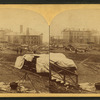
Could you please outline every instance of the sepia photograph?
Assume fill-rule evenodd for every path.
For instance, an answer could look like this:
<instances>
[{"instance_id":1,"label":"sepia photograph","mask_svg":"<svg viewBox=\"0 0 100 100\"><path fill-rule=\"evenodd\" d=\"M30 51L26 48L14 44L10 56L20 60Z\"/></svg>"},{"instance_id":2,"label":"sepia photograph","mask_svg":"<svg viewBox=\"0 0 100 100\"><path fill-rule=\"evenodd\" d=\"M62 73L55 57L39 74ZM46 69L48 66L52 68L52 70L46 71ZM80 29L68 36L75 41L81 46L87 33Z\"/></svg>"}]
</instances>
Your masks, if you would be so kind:
<instances>
[{"instance_id":1,"label":"sepia photograph","mask_svg":"<svg viewBox=\"0 0 100 100\"><path fill-rule=\"evenodd\" d=\"M48 93L49 91L49 53L49 36L48 25L44 18L39 14L38 13L27 10L18 9L2 8L0 8L0 70L0 93Z\"/></svg>"},{"instance_id":2,"label":"sepia photograph","mask_svg":"<svg viewBox=\"0 0 100 100\"><path fill-rule=\"evenodd\" d=\"M50 63L51 73L50 88L50 92L55 93L100 93L100 48L100 10L71 10L69 11L65 11L55 16L51 23L50 28Z\"/></svg>"},{"instance_id":3,"label":"sepia photograph","mask_svg":"<svg viewBox=\"0 0 100 100\"><path fill-rule=\"evenodd\" d=\"M99 96L100 90L100 5L92 4L93 5L86 4L45 4L21 4L15 5L17 4L7 5L1 4L0 7L0 96L13 97L21 97L19 96L26 97L71 97L94 96Z\"/></svg>"}]
</instances>

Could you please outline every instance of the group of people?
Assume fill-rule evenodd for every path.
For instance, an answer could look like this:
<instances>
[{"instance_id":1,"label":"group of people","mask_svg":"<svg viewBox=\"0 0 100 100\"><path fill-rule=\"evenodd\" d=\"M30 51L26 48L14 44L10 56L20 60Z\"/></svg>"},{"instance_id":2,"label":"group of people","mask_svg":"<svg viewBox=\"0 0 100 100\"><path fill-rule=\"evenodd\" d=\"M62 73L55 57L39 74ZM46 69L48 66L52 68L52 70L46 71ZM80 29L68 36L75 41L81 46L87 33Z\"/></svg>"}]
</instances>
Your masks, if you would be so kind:
<instances>
[{"instance_id":1,"label":"group of people","mask_svg":"<svg viewBox=\"0 0 100 100\"><path fill-rule=\"evenodd\" d=\"M22 54L24 52L22 48L17 48L16 50L17 54ZM33 50L34 55L36 52L36 50Z\"/></svg>"}]
</instances>

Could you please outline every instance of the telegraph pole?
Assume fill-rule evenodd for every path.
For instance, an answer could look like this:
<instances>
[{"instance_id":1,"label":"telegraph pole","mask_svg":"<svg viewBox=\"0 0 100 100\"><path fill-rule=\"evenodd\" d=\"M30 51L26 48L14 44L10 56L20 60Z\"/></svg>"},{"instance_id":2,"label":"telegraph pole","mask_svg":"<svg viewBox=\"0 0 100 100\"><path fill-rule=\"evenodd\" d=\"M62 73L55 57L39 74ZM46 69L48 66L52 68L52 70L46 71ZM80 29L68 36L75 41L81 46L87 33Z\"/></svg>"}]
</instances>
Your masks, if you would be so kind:
<instances>
[{"instance_id":1,"label":"telegraph pole","mask_svg":"<svg viewBox=\"0 0 100 100\"><path fill-rule=\"evenodd\" d=\"M51 76L51 72L50 59L50 24L49 27L49 83L50 85Z\"/></svg>"}]
</instances>

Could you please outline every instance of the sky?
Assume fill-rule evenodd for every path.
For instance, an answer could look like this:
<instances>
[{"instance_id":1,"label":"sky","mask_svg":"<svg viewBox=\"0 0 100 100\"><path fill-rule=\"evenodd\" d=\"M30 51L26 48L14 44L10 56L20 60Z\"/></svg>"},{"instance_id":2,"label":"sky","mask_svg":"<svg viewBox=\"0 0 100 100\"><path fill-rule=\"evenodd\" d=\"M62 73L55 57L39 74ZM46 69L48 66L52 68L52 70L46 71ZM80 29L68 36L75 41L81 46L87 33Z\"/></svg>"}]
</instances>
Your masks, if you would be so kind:
<instances>
[{"instance_id":1,"label":"sky","mask_svg":"<svg viewBox=\"0 0 100 100\"><path fill-rule=\"evenodd\" d=\"M0 29L10 29L15 32L20 32L20 25L23 25L23 29L25 33L26 32L26 28L28 27L33 30L31 33L32 34L39 34L43 33L43 42L48 42L49 40L49 29L48 29L49 27L45 19L39 14L33 11L29 10L22 9L10 8L0 8Z\"/></svg>"},{"instance_id":2,"label":"sky","mask_svg":"<svg viewBox=\"0 0 100 100\"><path fill-rule=\"evenodd\" d=\"M100 35L100 10L90 10L86 9L84 10L80 9L82 10L68 10L61 13L55 16L51 23L50 28L50 34L53 35L58 36L56 35L60 36L60 35L63 30L63 29L70 28L75 29L79 29L79 28L83 30L84 29L93 30L97 30L99 33Z\"/></svg>"},{"instance_id":3,"label":"sky","mask_svg":"<svg viewBox=\"0 0 100 100\"><path fill-rule=\"evenodd\" d=\"M32 10L17 8L0 8L0 28L9 29L13 30L15 32L19 32L20 30L20 25L23 25L24 31L25 32L26 32L26 28L28 27L32 29L33 29L32 33L39 34L43 33L43 42L49 42L49 27L48 21L50 20L50 33L54 35L60 35L63 29L67 28L80 29L90 29L98 30L100 33L100 10L98 9L92 10L94 9L76 9L69 9L68 11L68 5L64 5L66 6L66 9L62 10L62 12L61 13L60 9L63 8L63 7L59 5L54 9L54 6L50 8L46 10L45 5L44 8L41 10L38 9L40 8L37 8L39 12L40 11L39 13L35 13L38 11L32 11L36 8L33 8L38 6L24 6L27 8L32 7L34 7L30 9ZM49 15L46 17L50 19L49 20L47 21L45 17L44 17L42 13L41 15L40 12L45 13L43 14ZM57 7L59 9L60 12L58 14ZM54 15L55 17L49 17L52 15L52 16ZM69 6L69 8L73 7L71 6ZM51 18L53 19L51 20L50 18ZM48 7L47 5L46 7ZM41 11L43 10L43 12ZM56 4L55 6L56 7Z\"/></svg>"}]
</instances>

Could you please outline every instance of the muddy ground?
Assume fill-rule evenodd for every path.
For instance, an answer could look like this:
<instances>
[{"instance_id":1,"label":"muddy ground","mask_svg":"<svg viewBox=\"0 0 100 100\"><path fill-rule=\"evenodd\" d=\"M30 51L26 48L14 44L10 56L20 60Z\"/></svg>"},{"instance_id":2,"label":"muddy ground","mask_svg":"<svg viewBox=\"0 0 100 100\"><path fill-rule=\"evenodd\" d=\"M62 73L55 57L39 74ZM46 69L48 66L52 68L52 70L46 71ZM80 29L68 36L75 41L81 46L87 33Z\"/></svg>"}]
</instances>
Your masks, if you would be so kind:
<instances>
[{"instance_id":1,"label":"muddy ground","mask_svg":"<svg viewBox=\"0 0 100 100\"><path fill-rule=\"evenodd\" d=\"M21 69L21 70L15 68L14 65L17 57L21 55L24 55L22 54L17 54L16 51L8 50L2 50L4 51L0 51L0 82L11 83L9 82L14 82L22 80L22 81L25 80L25 82L23 84L25 87L30 89L33 90L35 89L37 92L42 93L48 93L49 91L49 78L47 76L43 75L39 75L35 73L34 73L24 70ZM26 72L28 76L28 78L24 78L25 74Z\"/></svg>"},{"instance_id":2,"label":"muddy ground","mask_svg":"<svg viewBox=\"0 0 100 100\"><path fill-rule=\"evenodd\" d=\"M60 53L62 53L66 55L66 57L67 57L73 60L77 66L78 80L79 85L81 83L88 83L86 82L90 83L93 83L94 84L98 82L100 82L100 52L98 51L91 51L84 53L79 53L75 54L75 53L70 51L66 51L62 49L54 49L56 50L52 50L51 52Z\"/></svg>"},{"instance_id":3,"label":"muddy ground","mask_svg":"<svg viewBox=\"0 0 100 100\"><path fill-rule=\"evenodd\" d=\"M30 79L31 79L32 83L31 83L28 78L27 80L29 81L28 84L23 84L27 87L31 89L35 89L39 92L45 93L49 92L49 77L47 77L45 76L32 73L29 72L24 70L21 70L14 68L15 60L16 62L16 57L21 56L19 55L24 55L22 54L17 54L16 51L6 50L2 50L4 51L0 51L0 82L10 83L11 82L17 81L22 79L22 78L25 74L27 72ZM93 83L100 82L100 53L97 51L92 51L85 53L81 53L75 54L74 52L66 51L65 51L61 49L52 51L53 52L57 52L65 54L67 58L73 59L77 66L78 80L79 83L84 83L88 82L89 83Z\"/></svg>"},{"instance_id":4,"label":"muddy ground","mask_svg":"<svg viewBox=\"0 0 100 100\"><path fill-rule=\"evenodd\" d=\"M66 57L67 57L73 60L77 66L77 70L79 78L79 83L88 82L95 83L96 82L100 82L100 52L96 51L90 51L86 53L79 53L75 54L74 52L67 51L60 49L56 50L50 52L53 52L62 53L66 55Z\"/></svg>"}]
</instances>

